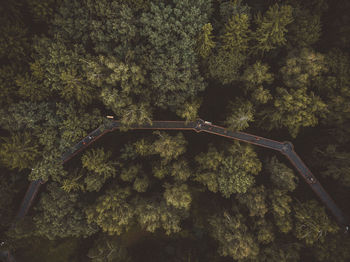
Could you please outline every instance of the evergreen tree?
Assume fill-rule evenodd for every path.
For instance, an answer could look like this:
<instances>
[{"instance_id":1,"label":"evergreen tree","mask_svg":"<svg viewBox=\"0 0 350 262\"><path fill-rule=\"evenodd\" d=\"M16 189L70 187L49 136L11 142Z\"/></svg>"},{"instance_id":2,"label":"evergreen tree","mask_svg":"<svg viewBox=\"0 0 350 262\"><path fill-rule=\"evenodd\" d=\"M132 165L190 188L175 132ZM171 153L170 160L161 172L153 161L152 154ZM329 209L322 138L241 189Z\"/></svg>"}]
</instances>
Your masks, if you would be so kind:
<instances>
[{"instance_id":1,"label":"evergreen tree","mask_svg":"<svg viewBox=\"0 0 350 262\"><path fill-rule=\"evenodd\" d=\"M236 131L240 131L249 127L249 122L255 121L254 120L254 110L253 106L249 101L245 101L240 99L236 99L235 101L230 103L229 108L231 113L226 119L225 123L229 130Z\"/></svg>"},{"instance_id":2,"label":"evergreen tree","mask_svg":"<svg viewBox=\"0 0 350 262\"><path fill-rule=\"evenodd\" d=\"M259 121L270 130L273 128L277 128L286 127L294 138L296 137L301 127L314 126L318 124L318 116L324 116L327 111L327 105L317 96L312 91L308 95L306 88L302 88L295 90L289 90L282 88L277 88L277 94L274 100L273 107L264 110L258 113L263 117ZM269 120L268 124L264 124L266 120Z\"/></svg>"},{"instance_id":3,"label":"evergreen tree","mask_svg":"<svg viewBox=\"0 0 350 262\"><path fill-rule=\"evenodd\" d=\"M69 237L87 237L97 232L97 228L94 223L88 224L87 223L84 213L84 204L78 201L78 194L74 193L68 193L58 187L58 183L52 183L48 185L48 193L43 193L40 200L38 207L36 207L37 213L34 217L34 221L36 226L36 234L51 239Z\"/></svg>"},{"instance_id":4,"label":"evergreen tree","mask_svg":"<svg viewBox=\"0 0 350 262\"><path fill-rule=\"evenodd\" d=\"M253 35L254 40L256 43L253 49L258 51L265 52L269 51L275 48L286 44L286 35L287 30L286 26L292 22L293 18L292 14L293 8L288 5L284 5L280 6L276 3L275 5L269 7L266 13L262 16L260 13L257 15L255 23L257 24L257 28Z\"/></svg>"},{"instance_id":5,"label":"evergreen tree","mask_svg":"<svg viewBox=\"0 0 350 262\"><path fill-rule=\"evenodd\" d=\"M2 138L3 141L1 145L0 152L0 160L2 164L11 169L17 169L22 170L26 168L32 168L35 164L35 162L39 156L39 149L35 142L31 133L26 131L23 133L15 133L9 137Z\"/></svg>"},{"instance_id":6,"label":"evergreen tree","mask_svg":"<svg viewBox=\"0 0 350 262\"><path fill-rule=\"evenodd\" d=\"M215 47L215 43L213 40L212 32L213 28L211 24L210 23L206 23L208 24L203 25L202 30L199 34L197 38L197 52L202 58L206 58L210 53L213 47L214 48Z\"/></svg>"}]
</instances>

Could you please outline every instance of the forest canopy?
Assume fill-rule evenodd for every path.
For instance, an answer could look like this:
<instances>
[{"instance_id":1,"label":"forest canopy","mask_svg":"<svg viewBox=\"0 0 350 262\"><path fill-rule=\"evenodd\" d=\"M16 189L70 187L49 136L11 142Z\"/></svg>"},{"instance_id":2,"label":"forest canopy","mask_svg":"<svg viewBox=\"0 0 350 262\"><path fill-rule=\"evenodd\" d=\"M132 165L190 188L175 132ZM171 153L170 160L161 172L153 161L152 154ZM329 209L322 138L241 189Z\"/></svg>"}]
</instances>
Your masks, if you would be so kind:
<instances>
[{"instance_id":1,"label":"forest canopy","mask_svg":"<svg viewBox=\"0 0 350 262\"><path fill-rule=\"evenodd\" d=\"M130 125L150 123L154 120L171 120L192 121L201 118L234 131L243 131L281 141L291 141L305 162L346 215L350 215L350 55L350 2L346 0L268 0L128 0L4 0L0 6L0 220L0 251L10 250L18 261L104 262L131 261L190 261L291 262L304 261L345 262L350 260L350 240L341 230L332 216L299 176L293 166L280 154L240 142L187 131L132 131ZM60 161L62 155L93 130L106 123L107 114L122 122L123 128L104 137L63 165ZM11 227L29 182L39 179L45 181L26 217Z\"/></svg>"}]
</instances>

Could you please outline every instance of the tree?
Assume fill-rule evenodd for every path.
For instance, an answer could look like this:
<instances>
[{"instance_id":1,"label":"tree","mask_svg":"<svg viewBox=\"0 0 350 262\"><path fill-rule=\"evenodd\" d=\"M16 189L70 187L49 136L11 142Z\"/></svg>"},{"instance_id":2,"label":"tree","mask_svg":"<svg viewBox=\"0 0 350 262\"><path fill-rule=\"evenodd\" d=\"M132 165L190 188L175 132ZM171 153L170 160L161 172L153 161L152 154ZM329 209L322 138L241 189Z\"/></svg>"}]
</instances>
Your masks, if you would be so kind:
<instances>
[{"instance_id":1,"label":"tree","mask_svg":"<svg viewBox=\"0 0 350 262\"><path fill-rule=\"evenodd\" d=\"M225 121L225 125L228 126L228 129L234 131L240 131L249 127L249 122L252 122L254 119L254 110L253 106L249 101L245 101L241 99L237 99L233 102L231 102L229 106L230 114L226 119Z\"/></svg>"},{"instance_id":2,"label":"tree","mask_svg":"<svg viewBox=\"0 0 350 262\"><path fill-rule=\"evenodd\" d=\"M192 198L188 188L187 184L177 184L171 185L167 183L164 184L165 190L163 196L165 198L167 205L172 206L176 208L182 208L189 211L192 199Z\"/></svg>"},{"instance_id":3,"label":"tree","mask_svg":"<svg viewBox=\"0 0 350 262\"><path fill-rule=\"evenodd\" d=\"M257 261L266 262L295 262L300 261L300 253L301 245L298 243L289 243L291 244L280 243L280 241L276 241L270 245L266 246L262 248L259 254L259 260Z\"/></svg>"},{"instance_id":4,"label":"tree","mask_svg":"<svg viewBox=\"0 0 350 262\"><path fill-rule=\"evenodd\" d=\"M303 240L307 245L311 245L319 240L322 244L325 240L326 234L330 233L334 233L338 231L338 226L332 221L328 217L325 212L324 207L319 206L317 202L312 200L306 202L297 204L294 207L296 224L294 233L297 238Z\"/></svg>"},{"instance_id":5,"label":"tree","mask_svg":"<svg viewBox=\"0 0 350 262\"><path fill-rule=\"evenodd\" d=\"M232 216L225 212L222 214L214 216L209 219L210 229L211 236L219 243L218 253L222 256L229 256L236 260L242 261L245 259L254 259L258 257L259 251L259 246L256 241L253 234L248 231L248 227L244 224L242 215L238 215Z\"/></svg>"},{"instance_id":6,"label":"tree","mask_svg":"<svg viewBox=\"0 0 350 262\"><path fill-rule=\"evenodd\" d=\"M178 160L173 162L170 168L170 173L172 177L174 177L175 180L180 181L186 181L191 175L191 171L186 160L187 159L180 159Z\"/></svg>"},{"instance_id":7,"label":"tree","mask_svg":"<svg viewBox=\"0 0 350 262\"><path fill-rule=\"evenodd\" d=\"M58 237L62 238L67 237L87 237L97 232L97 226L93 223L88 224L84 214L84 204L78 201L78 194L74 193L67 193L59 187L57 183L50 183L47 188L49 193L43 193L40 200L39 205L35 208L37 212L34 217L34 221L36 226L36 233L41 236L44 236L49 239L54 239Z\"/></svg>"},{"instance_id":8,"label":"tree","mask_svg":"<svg viewBox=\"0 0 350 262\"><path fill-rule=\"evenodd\" d=\"M257 104L265 104L270 100L273 98L269 90L265 89L261 86L260 86L253 90L251 97L253 101Z\"/></svg>"},{"instance_id":9,"label":"tree","mask_svg":"<svg viewBox=\"0 0 350 262\"><path fill-rule=\"evenodd\" d=\"M238 143L235 143L229 147L224 151L219 152L212 146L209 147L208 152L199 154L195 159L198 164L198 168L194 180L199 182L208 187L209 190L215 193L219 191L224 197L229 198L232 193L245 193L253 185L254 181L253 175L257 175L261 169L261 164L251 146L243 146Z\"/></svg>"},{"instance_id":10,"label":"tree","mask_svg":"<svg viewBox=\"0 0 350 262\"><path fill-rule=\"evenodd\" d=\"M251 33L249 29L250 24L249 23L249 16L246 14L239 14L231 17L225 25L224 33L220 36L222 43L223 48L228 50L232 52L240 52L245 53L247 50L249 45L248 44L249 38Z\"/></svg>"},{"instance_id":11,"label":"tree","mask_svg":"<svg viewBox=\"0 0 350 262\"><path fill-rule=\"evenodd\" d=\"M116 186L112 189L107 190L105 194L99 197L94 204L86 209L87 220L89 224L97 224L102 230L110 235L119 235L128 230L133 222L135 211L130 198L132 194L131 188L129 187L122 188L118 186Z\"/></svg>"},{"instance_id":12,"label":"tree","mask_svg":"<svg viewBox=\"0 0 350 262\"><path fill-rule=\"evenodd\" d=\"M286 60L286 65L281 68L280 71L282 75L284 83L289 87L296 88L310 87L312 81L316 79L318 76L327 71L324 55L315 52L310 49L304 48L299 51L294 50L289 53Z\"/></svg>"},{"instance_id":13,"label":"tree","mask_svg":"<svg viewBox=\"0 0 350 262\"><path fill-rule=\"evenodd\" d=\"M294 191L297 185L298 179L295 175L292 169L288 168L284 163L279 162L275 156L272 157L272 158L268 160L267 164L265 166L271 175L270 174L270 178L273 184L281 190Z\"/></svg>"},{"instance_id":14,"label":"tree","mask_svg":"<svg viewBox=\"0 0 350 262\"><path fill-rule=\"evenodd\" d=\"M211 3L203 0L199 1L188 0L184 1L174 1L172 5L167 5L163 3L151 3L149 12L146 12L141 15L140 22L141 30L140 34L146 41L137 56L142 57L142 62L149 75L149 86L153 94L151 98L153 104L162 108L173 107L175 110L189 100L194 98L198 92L203 91L205 87L203 80L199 73L198 66L195 62L196 60L196 38L201 29L208 21L208 17L211 12Z\"/></svg>"},{"instance_id":15,"label":"tree","mask_svg":"<svg viewBox=\"0 0 350 262\"><path fill-rule=\"evenodd\" d=\"M138 175L141 171L142 166L138 164L137 164L122 168L120 175L120 178L124 181L129 182L133 182Z\"/></svg>"},{"instance_id":16,"label":"tree","mask_svg":"<svg viewBox=\"0 0 350 262\"><path fill-rule=\"evenodd\" d=\"M235 81L239 80L240 73L240 69L244 64L247 58L244 54L237 52L232 52L223 48L219 48L217 52L209 56L208 67L209 73L211 78L217 79L222 84L229 84Z\"/></svg>"},{"instance_id":17,"label":"tree","mask_svg":"<svg viewBox=\"0 0 350 262\"><path fill-rule=\"evenodd\" d=\"M229 1L221 2L219 8L220 17L223 23L225 23L233 16L244 14L248 15L250 19L250 7L246 4L241 3L244 1L240 0L231 0Z\"/></svg>"},{"instance_id":18,"label":"tree","mask_svg":"<svg viewBox=\"0 0 350 262\"><path fill-rule=\"evenodd\" d=\"M292 14L293 8L288 5L284 5L280 6L276 3L275 5L269 7L268 11L263 16L259 13L256 18L257 30L253 33L253 37L256 44L252 49L263 52L269 51L275 48L286 44L286 35L287 30L286 26L292 22L293 18Z\"/></svg>"},{"instance_id":19,"label":"tree","mask_svg":"<svg viewBox=\"0 0 350 262\"><path fill-rule=\"evenodd\" d=\"M21 101L18 103L10 105L7 109L0 109L0 116L1 114L0 123L2 128L12 132L17 131L21 131L25 129L37 130L42 131L42 127L54 126L56 121L51 105L45 102L38 103L34 102L25 101Z\"/></svg>"},{"instance_id":20,"label":"tree","mask_svg":"<svg viewBox=\"0 0 350 262\"><path fill-rule=\"evenodd\" d=\"M148 187L149 187L150 182L147 176L143 175L142 177L136 177L136 178L133 184L133 189L137 191L138 192L146 192Z\"/></svg>"},{"instance_id":21,"label":"tree","mask_svg":"<svg viewBox=\"0 0 350 262\"><path fill-rule=\"evenodd\" d=\"M263 64L261 61L257 61L252 65L246 68L243 74L242 79L245 83L248 88L250 89L254 89L259 87L263 85L263 83L270 84L273 82L274 78L273 74L269 72L270 68L267 64Z\"/></svg>"},{"instance_id":22,"label":"tree","mask_svg":"<svg viewBox=\"0 0 350 262\"><path fill-rule=\"evenodd\" d=\"M78 108L77 106L72 103L67 104L63 103L57 103L56 106L57 108L56 115L58 118L58 129L61 136L59 149L63 151L69 150L78 141L82 138L86 136L92 129L96 128L101 125L104 119L101 115L100 111L96 108L91 111L85 111L82 107Z\"/></svg>"},{"instance_id":23,"label":"tree","mask_svg":"<svg viewBox=\"0 0 350 262\"><path fill-rule=\"evenodd\" d=\"M340 234L328 234L323 242L318 241L313 244L313 249L315 256L319 261L340 262L347 262L350 258L350 239L346 235Z\"/></svg>"},{"instance_id":24,"label":"tree","mask_svg":"<svg viewBox=\"0 0 350 262\"><path fill-rule=\"evenodd\" d=\"M9 137L2 138L3 142L1 146L0 152L1 162L6 166L11 169L17 169L22 170L26 168L32 168L35 164L35 162L39 156L39 149L34 140L31 133L27 131L21 133L15 133Z\"/></svg>"},{"instance_id":25,"label":"tree","mask_svg":"<svg viewBox=\"0 0 350 262\"><path fill-rule=\"evenodd\" d=\"M321 34L321 17L317 14L313 14L313 12L297 4L293 9L293 13L294 21L288 27L287 44L290 48L297 47L307 47L311 45L316 43L319 39Z\"/></svg>"},{"instance_id":26,"label":"tree","mask_svg":"<svg viewBox=\"0 0 350 262\"><path fill-rule=\"evenodd\" d=\"M184 209L180 209L170 206L166 204L165 200L158 201L155 199L146 199L144 198L139 201L136 206L137 219L141 227L146 230L150 232L155 232L156 229L160 228L164 229L166 234L168 235L179 232L181 230L180 226L180 222L184 219L188 217L189 213Z\"/></svg>"},{"instance_id":27,"label":"tree","mask_svg":"<svg viewBox=\"0 0 350 262\"><path fill-rule=\"evenodd\" d=\"M55 148L48 151L44 151L42 154L42 159L39 161L35 163L29 176L30 181L31 180L36 180L40 179L44 181L48 181L50 179L49 178L57 182L62 182L62 178L63 178L67 175L67 171L64 168L61 161L60 160L63 152L58 150L59 149Z\"/></svg>"},{"instance_id":28,"label":"tree","mask_svg":"<svg viewBox=\"0 0 350 262\"><path fill-rule=\"evenodd\" d=\"M211 39L213 39L212 32L213 29L211 24L210 23L206 23L208 24L203 25L202 29L197 38L197 52L202 58L206 58L210 53L213 47L214 48L215 46L215 42Z\"/></svg>"},{"instance_id":29,"label":"tree","mask_svg":"<svg viewBox=\"0 0 350 262\"><path fill-rule=\"evenodd\" d=\"M131 257L129 256L127 251L125 247L122 243L120 239L113 237L112 237L101 235L94 243L93 247L90 248L87 255L91 260L93 262L129 262L131 261Z\"/></svg>"},{"instance_id":30,"label":"tree","mask_svg":"<svg viewBox=\"0 0 350 262\"><path fill-rule=\"evenodd\" d=\"M325 57L325 66L327 67L327 71L323 75L319 75L316 80L315 83L320 93L327 99L327 103L329 111L326 118L321 121L324 123L332 126L336 125L340 128L342 126L350 119L349 116L350 108L348 102L350 98L349 85L350 87L350 59L349 54L338 49L332 49Z\"/></svg>"},{"instance_id":31,"label":"tree","mask_svg":"<svg viewBox=\"0 0 350 262\"><path fill-rule=\"evenodd\" d=\"M83 155L81 159L83 167L90 171L84 180L86 184L86 191L99 191L107 179L116 175L116 162L110 161L111 153L109 150L106 154L102 147L97 149L93 149L88 151Z\"/></svg>"},{"instance_id":32,"label":"tree","mask_svg":"<svg viewBox=\"0 0 350 262\"><path fill-rule=\"evenodd\" d=\"M239 202L247 207L249 211L249 215L252 216L257 216L264 217L268 210L265 200L266 198L266 192L264 186L258 186L260 187L256 187L252 188L247 192L243 194L237 194L236 198L237 198Z\"/></svg>"},{"instance_id":33,"label":"tree","mask_svg":"<svg viewBox=\"0 0 350 262\"><path fill-rule=\"evenodd\" d=\"M273 226L272 222L263 218L261 218L253 222L254 223L255 231L257 231L257 239L259 243L266 244L273 242L275 239L276 234L273 232L275 232L275 228Z\"/></svg>"},{"instance_id":34,"label":"tree","mask_svg":"<svg viewBox=\"0 0 350 262\"><path fill-rule=\"evenodd\" d=\"M276 225L282 233L288 233L292 228L292 219L290 215L291 211L291 207L290 204L292 200L290 196L286 194L288 192L277 189L273 189L268 195L270 199L271 203L272 211Z\"/></svg>"},{"instance_id":35,"label":"tree","mask_svg":"<svg viewBox=\"0 0 350 262\"><path fill-rule=\"evenodd\" d=\"M187 102L181 107L177 110L176 114L187 121L185 122L194 121L198 118L198 112L201 105L201 99L196 99L193 101Z\"/></svg>"},{"instance_id":36,"label":"tree","mask_svg":"<svg viewBox=\"0 0 350 262\"><path fill-rule=\"evenodd\" d=\"M166 162L168 162L173 159L176 159L186 151L186 148L187 142L184 137L182 133L179 133L175 136L171 136L164 132L156 131L153 133L159 136L158 140L155 141L152 146L152 150L155 154L159 154L162 159Z\"/></svg>"},{"instance_id":37,"label":"tree","mask_svg":"<svg viewBox=\"0 0 350 262\"><path fill-rule=\"evenodd\" d=\"M286 127L294 138L296 137L301 127L314 126L318 124L318 117L324 116L327 111L327 105L317 96L311 91L308 95L306 88L302 88L295 90L288 90L284 88L276 88L277 94L274 100L273 106L258 113L262 117L259 122L270 130L274 128ZM269 121L267 125L265 123L266 119Z\"/></svg>"},{"instance_id":38,"label":"tree","mask_svg":"<svg viewBox=\"0 0 350 262\"><path fill-rule=\"evenodd\" d=\"M324 170L320 173L325 176L329 176L336 180L338 180L340 185L350 187L350 161L349 163L350 157L350 153L343 150L338 149L339 146L334 144L330 144L325 147L318 147L314 149L314 156L321 161L317 162Z\"/></svg>"}]
</instances>

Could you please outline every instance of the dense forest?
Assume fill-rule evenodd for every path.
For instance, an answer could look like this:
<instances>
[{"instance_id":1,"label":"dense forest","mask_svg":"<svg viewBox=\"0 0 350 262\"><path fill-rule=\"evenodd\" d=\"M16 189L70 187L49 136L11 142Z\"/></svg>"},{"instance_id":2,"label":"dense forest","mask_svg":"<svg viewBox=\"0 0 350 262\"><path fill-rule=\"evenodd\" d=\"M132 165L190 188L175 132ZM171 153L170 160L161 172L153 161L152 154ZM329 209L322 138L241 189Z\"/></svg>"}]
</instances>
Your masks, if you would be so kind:
<instances>
[{"instance_id":1,"label":"dense forest","mask_svg":"<svg viewBox=\"0 0 350 262\"><path fill-rule=\"evenodd\" d=\"M291 141L302 158L342 210L350 216L350 0L123 0L7 0L0 3L0 232L1 250L10 250L18 261L68 262L185 261L293 262L303 261L350 262L350 237L343 233L332 216L287 160L276 152L224 138L191 132L130 130L130 125L159 120L178 120L191 121L201 118L236 131L244 131L280 141ZM59 162L60 156L83 137L106 121L106 115L112 115L123 123L124 129L106 135L64 165ZM48 181L42 187L27 216L11 227L29 182L37 179Z\"/></svg>"}]
</instances>

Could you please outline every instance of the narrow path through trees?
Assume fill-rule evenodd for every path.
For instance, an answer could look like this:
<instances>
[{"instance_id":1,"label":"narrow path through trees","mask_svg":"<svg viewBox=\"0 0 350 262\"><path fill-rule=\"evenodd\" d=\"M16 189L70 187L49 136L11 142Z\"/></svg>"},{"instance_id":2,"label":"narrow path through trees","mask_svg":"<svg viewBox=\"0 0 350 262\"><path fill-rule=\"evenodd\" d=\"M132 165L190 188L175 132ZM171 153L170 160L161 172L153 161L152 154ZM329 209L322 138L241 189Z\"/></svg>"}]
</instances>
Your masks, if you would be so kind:
<instances>
[{"instance_id":1,"label":"narrow path through trees","mask_svg":"<svg viewBox=\"0 0 350 262\"><path fill-rule=\"evenodd\" d=\"M226 128L214 125L209 122L199 119L196 121L191 122L179 121L153 121L152 124L132 125L127 128L130 129L183 130L193 130L197 132L205 132L246 142L278 151L285 155L316 194L325 205L332 213L342 228L347 232L349 231L349 221L324 189L320 183L303 162L296 153L291 142L280 142L242 132L234 132L226 129ZM79 152L86 148L90 144L107 133L123 127L119 121L110 120L107 124L101 126L90 133L75 145L70 150L63 154L61 161L63 164L69 160ZM25 216L31 206L32 202L40 187L40 186L47 181L36 180L31 182L25 195L22 202L16 217L16 221Z\"/></svg>"}]
</instances>

